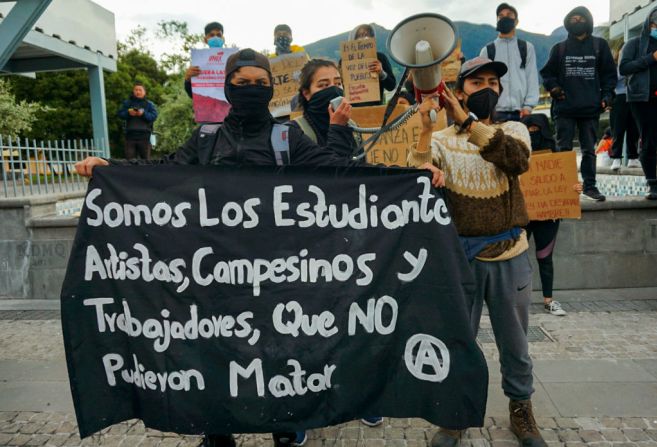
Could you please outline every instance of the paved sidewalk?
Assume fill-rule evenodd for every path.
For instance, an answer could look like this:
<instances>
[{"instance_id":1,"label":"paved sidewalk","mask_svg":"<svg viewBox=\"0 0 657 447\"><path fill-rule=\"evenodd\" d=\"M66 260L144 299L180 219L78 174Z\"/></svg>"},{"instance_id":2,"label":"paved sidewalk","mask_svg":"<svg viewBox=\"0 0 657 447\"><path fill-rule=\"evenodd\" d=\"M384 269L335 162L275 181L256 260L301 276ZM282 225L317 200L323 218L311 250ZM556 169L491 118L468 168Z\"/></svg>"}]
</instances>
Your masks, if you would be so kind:
<instances>
[{"instance_id":1,"label":"paved sidewalk","mask_svg":"<svg viewBox=\"0 0 657 447\"><path fill-rule=\"evenodd\" d=\"M530 348L535 365L534 374L536 392L533 399L539 425L549 446L581 447L585 444L596 447L657 447L657 289L627 289L612 291L558 292L556 296L570 312L566 317L555 317L542 312L537 294L530 318L530 327L541 341L530 342ZM196 446L200 437L168 434L146 429L136 420L115 425L82 441L78 438L69 391L57 304L50 302L0 302L0 446L37 445ZM370 428L355 422L309 432L308 447L424 447L436 428L420 419L386 419L381 427ZM485 336L491 328L484 316L480 341L489 364L490 380L487 416L484 428L470 429L462 445L466 447L517 447L518 442L508 428L508 402L501 392L497 352L492 338ZM237 444L245 447L273 445L266 435L240 435Z\"/></svg>"}]
</instances>

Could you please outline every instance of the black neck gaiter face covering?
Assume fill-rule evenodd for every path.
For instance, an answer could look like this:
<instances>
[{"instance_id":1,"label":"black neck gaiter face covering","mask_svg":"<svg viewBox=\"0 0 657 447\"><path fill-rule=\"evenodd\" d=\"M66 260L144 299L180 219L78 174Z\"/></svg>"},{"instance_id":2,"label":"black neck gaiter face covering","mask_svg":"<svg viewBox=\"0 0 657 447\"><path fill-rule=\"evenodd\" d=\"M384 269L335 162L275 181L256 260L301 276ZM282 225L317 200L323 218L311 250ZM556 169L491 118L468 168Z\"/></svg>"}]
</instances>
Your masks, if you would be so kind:
<instances>
[{"instance_id":1,"label":"black neck gaiter face covering","mask_svg":"<svg viewBox=\"0 0 657 447\"><path fill-rule=\"evenodd\" d=\"M314 93L306 106L305 113L320 133L323 140L326 139L329 127L330 116L327 109L331 100L344 95L343 90L336 86L332 86Z\"/></svg>"},{"instance_id":2,"label":"black neck gaiter face covering","mask_svg":"<svg viewBox=\"0 0 657 447\"><path fill-rule=\"evenodd\" d=\"M483 120L492 117L500 95L490 88L485 88L474 93L468 96L466 103L468 110L476 115L478 119Z\"/></svg>"},{"instance_id":3,"label":"black neck gaiter face covering","mask_svg":"<svg viewBox=\"0 0 657 447\"><path fill-rule=\"evenodd\" d=\"M547 149L544 144L542 132L539 130L535 131L531 131L529 132L531 141L531 148L532 150L536 150Z\"/></svg>"},{"instance_id":4,"label":"black neck gaiter face covering","mask_svg":"<svg viewBox=\"0 0 657 447\"><path fill-rule=\"evenodd\" d=\"M225 94L228 101L232 107L230 113L241 120L248 120L259 121L269 119L270 113L268 108L269 103L273 96L273 87L269 86L253 85L238 86L231 83L226 83L225 88Z\"/></svg>"}]
</instances>

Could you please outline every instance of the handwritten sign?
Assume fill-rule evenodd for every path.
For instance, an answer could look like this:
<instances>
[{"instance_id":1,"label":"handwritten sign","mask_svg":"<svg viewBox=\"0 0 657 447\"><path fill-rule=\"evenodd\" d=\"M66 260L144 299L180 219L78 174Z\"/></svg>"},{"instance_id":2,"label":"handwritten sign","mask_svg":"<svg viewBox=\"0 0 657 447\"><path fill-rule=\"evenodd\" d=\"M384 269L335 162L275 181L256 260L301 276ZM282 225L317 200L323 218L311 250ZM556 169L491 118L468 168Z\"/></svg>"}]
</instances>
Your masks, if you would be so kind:
<instances>
[{"instance_id":1,"label":"handwritten sign","mask_svg":"<svg viewBox=\"0 0 657 447\"><path fill-rule=\"evenodd\" d=\"M299 81L301 70L308 60L307 53L292 53L279 56L270 60L274 86L274 95L268 106L273 117L289 116L291 112L290 104L294 96L298 93L299 85Z\"/></svg>"},{"instance_id":2,"label":"handwritten sign","mask_svg":"<svg viewBox=\"0 0 657 447\"><path fill-rule=\"evenodd\" d=\"M411 145L418 142L422 127L420 113L415 113L404 125L395 130L382 134L376 144L367 154L367 162L373 164L384 164L390 166L408 166L407 159ZM386 106L373 106L369 107L352 108L352 120L358 123L359 127L377 127L381 125ZM434 125L434 131L441 130L447 126L446 114L444 110L438 114L438 120ZM397 105L394 110L388 122L392 121L403 112L407 110L408 106ZM363 134L363 140L367 139L372 134Z\"/></svg>"},{"instance_id":3,"label":"handwritten sign","mask_svg":"<svg viewBox=\"0 0 657 447\"><path fill-rule=\"evenodd\" d=\"M574 151L557 153L545 152L532 154L529 170L524 174L520 176L520 183L530 220L550 220L562 218L581 219L581 211L579 193L574 190L573 186L579 182L577 174L576 155Z\"/></svg>"},{"instance_id":4,"label":"handwritten sign","mask_svg":"<svg viewBox=\"0 0 657 447\"><path fill-rule=\"evenodd\" d=\"M459 39L458 43L452 53L440 64L441 68L442 80L446 82L456 82L461 68L461 40Z\"/></svg>"},{"instance_id":5,"label":"handwritten sign","mask_svg":"<svg viewBox=\"0 0 657 447\"><path fill-rule=\"evenodd\" d=\"M191 49L192 65L200 66L201 74L191 79L195 120L200 123L215 122L222 122L230 109L230 105L226 100L224 92L225 78L225 67L228 57L239 50L235 48L207 48L203 49Z\"/></svg>"},{"instance_id":6,"label":"handwritten sign","mask_svg":"<svg viewBox=\"0 0 657 447\"><path fill-rule=\"evenodd\" d=\"M485 359L475 342L467 306L474 281L441 191L433 189L427 171L377 168L236 167L174 166L97 168L90 183L62 290L62 322L69 375L80 435L84 437L120 421L140 417L148 428L187 434L281 432L334 425L370 414L400 418L421 417L437 425L462 428L483 425L488 381Z\"/></svg>"},{"instance_id":7,"label":"handwritten sign","mask_svg":"<svg viewBox=\"0 0 657 447\"><path fill-rule=\"evenodd\" d=\"M381 101L378 74L369 71L368 66L372 63L377 61L377 54L376 43L374 39L358 39L360 40L343 41L341 45L342 74L345 94L352 104L366 102Z\"/></svg>"}]
</instances>

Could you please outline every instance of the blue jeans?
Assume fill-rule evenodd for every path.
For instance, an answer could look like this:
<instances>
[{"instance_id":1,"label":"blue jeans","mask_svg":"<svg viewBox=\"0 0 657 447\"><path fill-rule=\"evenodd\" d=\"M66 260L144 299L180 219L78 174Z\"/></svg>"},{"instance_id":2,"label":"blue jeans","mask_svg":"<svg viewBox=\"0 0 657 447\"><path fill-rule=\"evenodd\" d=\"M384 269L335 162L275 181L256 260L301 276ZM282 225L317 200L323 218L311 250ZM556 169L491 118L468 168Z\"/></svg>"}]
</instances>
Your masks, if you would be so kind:
<instances>
[{"instance_id":1,"label":"blue jeans","mask_svg":"<svg viewBox=\"0 0 657 447\"><path fill-rule=\"evenodd\" d=\"M513 121L520 121L520 111L496 111L495 114L495 120L500 122Z\"/></svg>"}]
</instances>

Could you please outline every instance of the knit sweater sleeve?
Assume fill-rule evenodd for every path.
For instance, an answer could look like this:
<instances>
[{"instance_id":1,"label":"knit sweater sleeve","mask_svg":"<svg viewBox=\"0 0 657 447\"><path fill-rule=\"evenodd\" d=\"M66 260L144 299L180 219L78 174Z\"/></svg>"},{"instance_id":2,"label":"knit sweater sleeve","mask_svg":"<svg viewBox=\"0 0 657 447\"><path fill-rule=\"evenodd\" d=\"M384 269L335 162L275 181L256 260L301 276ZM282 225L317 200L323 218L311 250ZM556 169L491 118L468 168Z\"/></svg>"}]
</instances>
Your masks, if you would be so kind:
<instances>
[{"instance_id":1,"label":"knit sweater sleeve","mask_svg":"<svg viewBox=\"0 0 657 447\"><path fill-rule=\"evenodd\" d=\"M480 153L483 159L491 163L508 175L513 176L517 176L528 170L530 153L529 148L531 144L529 134L527 129L523 124L516 122L505 122L500 129L480 122L476 122L471 125L469 142L481 148Z\"/></svg>"},{"instance_id":2,"label":"knit sweater sleeve","mask_svg":"<svg viewBox=\"0 0 657 447\"><path fill-rule=\"evenodd\" d=\"M431 141L431 151L417 152L417 143L413 143L409 149L407 159L409 166L415 167L419 167L426 163L432 163L435 167L441 168L441 159L440 155L442 142L441 144L434 134Z\"/></svg>"}]
</instances>

